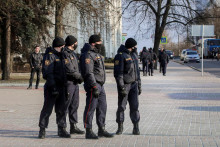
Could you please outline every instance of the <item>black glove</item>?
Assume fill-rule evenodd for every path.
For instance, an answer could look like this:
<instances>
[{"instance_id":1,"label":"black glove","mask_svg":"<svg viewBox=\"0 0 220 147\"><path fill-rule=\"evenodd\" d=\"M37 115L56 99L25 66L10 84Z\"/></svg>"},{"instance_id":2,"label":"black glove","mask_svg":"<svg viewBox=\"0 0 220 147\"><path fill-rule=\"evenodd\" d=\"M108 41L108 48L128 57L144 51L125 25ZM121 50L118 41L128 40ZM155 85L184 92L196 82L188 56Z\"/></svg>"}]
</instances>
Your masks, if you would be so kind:
<instances>
[{"instance_id":1,"label":"black glove","mask_svg":"<svg viewBox=\"0 0 220 147\"><path fill-rule=\"evenodd\" d=\"M126 89L124 87L120 89L119 94L120 97L123 98L127 95Z\"/></svg>"},{"instance_id":2,"label":"black glove","mask_svg":"<svg viewBox=\"0 0 220 147\"><path fill-rule=\"evenodd\" d=\"M80 79L82 77L80 73L75 72L73 75L73 78L76 80Z\"/></svg>"},{"instance_id":3,"label":"black glove","mask_svg":"<svg viewBox=\"0 0 220 147\"><path fill-rule=\"evenodd\" d=\"M94 98L98 98L100 93L99 92L97 87L95 85L92 89L92 93Z\"/></svg>"},{"instance_id":4,"label":"black glove","mask_svg":"<svg viewBox=\"0 0 220 147\"><path fill-rule=\"evenodd\" d=\"M142 92L141 86L139 87L138 88L138 94L139 96Z\"/></svg>"},{"instance_id":5,"label":"black glove","mask_svg":"<svg viewBox=\"0 0 220 147\"><path fill-rule=\"evenodd\" d=\"M84 80L81 75L77 81L78 84L81 84Z\"/></svg>"},{"instance_id":6,"label":"black glove","mask_svg":"<svg viewBox=\"0 0 220 147\"><path fill-rule=\"evenodd\" d=\"M52 90L51 94L53 98L54 97L56 100L59 96L59 92L56 87L53 87Z\"/></svg>"}]
</instances>

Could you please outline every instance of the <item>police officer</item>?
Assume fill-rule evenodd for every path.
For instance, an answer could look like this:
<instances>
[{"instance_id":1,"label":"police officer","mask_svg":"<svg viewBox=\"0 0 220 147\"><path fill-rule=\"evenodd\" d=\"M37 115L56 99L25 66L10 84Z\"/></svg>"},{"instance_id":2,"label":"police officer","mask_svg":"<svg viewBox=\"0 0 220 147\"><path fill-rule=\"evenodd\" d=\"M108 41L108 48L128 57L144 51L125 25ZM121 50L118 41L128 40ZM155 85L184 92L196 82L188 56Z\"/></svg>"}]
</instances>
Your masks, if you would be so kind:
<instances>
[{"instance_id":1,"label":"police officer","mask_svg":"<svg viewBox=\"0 0 220 147\"><path fill-rule=\"evenodd\" d=\"M148 67L150 56L149 51L145 48L147 47L144 47L142 53L141 59L143 68L143 76L147 76L148 71Z\"/></svg>"},{"instance_id":2,"label":"police officer","mask_svg":"<svg viewBox=\"0 0 220 147\"><path fill-rule=\"evenodd\" d=\"M63 57L63 53L62 51L65 44L65 42L62 38L58 37L56 37L53 41L53 47L51 48L47 48L46 52L43 59L43 64L42 69L43 77L46 81L45 85L44 86L44 103L40 116L39 125L40 129L38 137L42 139L45 138L45 127L46 129L48 127L49 119L53 109L54 104L55 106L56 118L56 122L58 126L58 136L66 138L70 138L70 134L66 131L66 121L65 123L66 115L65 110L66 92L65 88L66 80L65 65Z\"/></svg>"},{"instance_id":3,"label":"police officer","mask_svg":"<svg viewBox=\"0 0 220 147\"><path fill-rule=\"evenodd\" d=\"M153 51L151 47L149 50L150 55L149 62L149 77L150 75L153 76L154 68L154 63L155 63L157 58L155 53Z\"/></svg>"},{"instance_id":4,"label":"police officer","mask_svg":"<svg viewBox=\"0 0 220 147\"><path fill-rule=\"evenodd\" d=\"M81 51L80 64L81 68L81 72L84 79L84 88L86 92L86 104L84 112L84 126L86 129L86 136L85 134L86 139L98 139L98 137L103 137L101 136L108 137L113 137L113 135L109 133L105 130L105 122L107 107L105 90L104 89L104 85L106 77L103 57L100 54L101 47L102 45L101 38L97 35L92 35L89 39L89 43L85 44ZM96 122L98 126L98 136L95 134L92 130L92 123L94 112L96 109Z\"/></svg>"},{"instance_id":5,"label":"police officer","mask_svg":"<svg viewBox=\"0 0 220 147\"><path fill-rule=\"evenodd\" d=\"M129 102L130 108L130 117L133 124L134 125L133 132L134 135L140 135L139 126L138 124L140 119L139 109L138 111L139 104L138 95L142 94L141 93L141 87L140 72L138 66L138 58L136 53L135 52L136 47L137 43L133 38L128 38L125 43L125 46L123 45L122 44L118 50L118 54L115 56L114 61L114 76L116 80L118 92L118 108L116 114L116 121L118 124L118 129L116 133L116 134L120 135L123 131L124 113L124 112L126 108L127 101Z\"/></svg>"},{"instance_id":6,"label":"police officer","mask_svg":"<svg viewBox=\"0 0 220 147\"><path fill-rule=\"evenodd\" d=\"M40 52L40 48L39 46L35 46L35 51L31 54L30 59L31 75L30 74L29 87L26 89L32 89L32 84L35 72L37 73L37 78L36 82L35 89L38 89L39 84L40 80L40 76L42 63L43 57L41 53Z\"/></svg>"},{"instance_id":7,"label":"police officer","mask_svg":"<svg viewBox=\"0 0 220 147\"><path fill-rule=\"evenodd\" d=\"M66 111L67 111L69 115L70 129L70 134L84 134L84 131L80 130L77 126L76 123L78 123L78 117L77 112L79 105L79 88L78 84L81 84L83 81L79 68L79 61L77 56L74 51L77 47L77 40L74 36L70 35L65 39L66 45L66 46L64 49L65 60L67 79L67 97L68 101L66 103Z\"/></svg>"},{"instance_id":8,"label":"police officer","mask_svg":"<svg viewBox=\"0 0 220 147\"><path fill-rule=\"evenodd\" d=\"M161 65L163 76L166 76L166 71L167 65L169 62L169 57L166 52L165 49L161 49L161 52L159 56L159 61Z\"/></svg>"}]
</instances>

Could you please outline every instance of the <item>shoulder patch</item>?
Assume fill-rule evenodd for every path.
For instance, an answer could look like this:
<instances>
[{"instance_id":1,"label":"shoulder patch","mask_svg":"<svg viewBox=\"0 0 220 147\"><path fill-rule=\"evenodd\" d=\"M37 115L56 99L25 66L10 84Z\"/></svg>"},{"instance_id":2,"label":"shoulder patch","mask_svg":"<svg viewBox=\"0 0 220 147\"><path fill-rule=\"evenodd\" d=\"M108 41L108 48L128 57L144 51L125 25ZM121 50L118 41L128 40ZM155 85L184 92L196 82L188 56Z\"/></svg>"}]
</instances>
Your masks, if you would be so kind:
<instances>
[{"instance_id":1,"label":"shoulder patch","mask_svg":"<svg viewBox=\"0 0 220 147\"><path fill-rule=\"evenodd\" d=\"M124 60L128 61L133 59L132 58L127 58Z\"/></svg>"},{"instance_id":2,"label":"shoulder patch","mask_svg":"<svg viewBox=\"0 0 220 147\"><path fill-rule=\"evenodd\" d=\"M68 59L63 59L65 60L65 64L68 64L69 63Z\"/></svg>"},{"instance_id":3,"label":"shoulder patch","mask_svg":"<svg viewBox=\"0 0 220 147\"><path fill-rule=\"evenodd\" d=\"M49 60L45 60L45 64L47 67L50 63L50 61Z\"/></svg>"},{"instance_id":4,"label":"shoulder patch","mask_svg":"<svg viewBox=\"0 0 220 147\"><path fill-rule=\"evenodd\" d=\"M90 64L90 58L86 58L85 61L86 64Z\"/></svg>"},{"instance_id":5,"label":"shoulder patch","mask_svg":"<svg viewBox=\"0 0 220 147\"><path fill-rule=\"evenodd\" d=\"M118 53L121 54L122 54L122 52Z\"/></svg>"},{"instance_id":6,"label":"shoulder patch","mask_svg":"<svg viewBox=\"0 0 220 147\"><path fill-rule=\"evenodd\" d=\"M115 65L119 65L119 60L115 60Z\"/></svg>"}]
</instances>

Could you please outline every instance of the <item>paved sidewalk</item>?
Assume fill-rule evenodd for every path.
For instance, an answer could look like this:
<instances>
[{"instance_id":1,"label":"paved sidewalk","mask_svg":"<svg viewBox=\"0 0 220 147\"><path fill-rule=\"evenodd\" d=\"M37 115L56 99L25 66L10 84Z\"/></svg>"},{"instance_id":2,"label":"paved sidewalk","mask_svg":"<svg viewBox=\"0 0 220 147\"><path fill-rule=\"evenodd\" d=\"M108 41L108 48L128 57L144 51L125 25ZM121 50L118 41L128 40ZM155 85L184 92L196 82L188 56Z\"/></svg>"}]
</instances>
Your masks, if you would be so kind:
<instances>
[{"instance_id":1,"label":"paved sidewalk","mask_svg":"<svg viewBox=\"0 0 220 147\"><path fill-rule=\"evenodd\" d=\"M124 131L123 135L117 136L111 139L101 138L98 140L88 140L84 139L84 135L72 135L71 139L64 139L57 137L57 128L55 122L55 113L51 115L49 126L47 130L47 138L43 140L37 139L38 131L38 120L43 101L43 91L42 87L38 90L26 90L26 87L21 86L15 87L9 87L4 85L0 85L0 146L21 146L60 146L62 147L67 146L88 147L92 146L103 147L107 146L114 147L134 146L151 147L205 147L220 146L220 79L210 74L205 73L204 77L200 77L201 73L194 70L189 67L184 66L177 63L171 62L168 66L167 77L156 71L153 77L142 77L142 93L139 100L140 104L140 116L141 114L140 127L141 135L135 136L131 134L133 127L129 117L129 104L127 107L124 125ZM116 85L112 73L108 73L107 82L105 88L107 96L108 108L106 122L106 129L110 132L114 132L118 129L115 121L117 105L117 96ZM82 120L82 116L85 105L85 94L84 89L80 86L79 122L78 126L83 130ZM94 131L97 132L97 127L94 117L93 125Z\"/></svg>"}]
</instances>

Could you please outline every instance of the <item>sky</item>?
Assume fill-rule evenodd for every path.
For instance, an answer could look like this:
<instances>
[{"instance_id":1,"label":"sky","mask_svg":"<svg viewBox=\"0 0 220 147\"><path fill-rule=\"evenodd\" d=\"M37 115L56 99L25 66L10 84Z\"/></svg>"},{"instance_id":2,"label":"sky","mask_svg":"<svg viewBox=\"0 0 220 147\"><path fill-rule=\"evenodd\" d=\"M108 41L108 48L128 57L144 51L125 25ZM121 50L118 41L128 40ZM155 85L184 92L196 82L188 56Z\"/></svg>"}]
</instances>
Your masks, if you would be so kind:
<instances>
[{"instance_id":1,"label":"sky","mask_svg":"<svg viewBox=\"0 0 220 147\"><path fill-rule=\"evenodd\" d=\"M144 46L146 46L148 48L153 47L154 41L153 43L154 35L153 28L151 29L153 30L147 33L143 36L139 34L138 36L137 33L137 24L133 23L135 22L128 21L125 18L130 15L129 12L125 11L124 15L123 13L122 26L122 33L126 33L128 35L126 36L125 37L125 41L123 43L125 42L127 38L133 38L137 41L137 45L138 51L141 51ZM178 42L178 35L176 31L168 31L168 34L169 32L171 39L172 37L172 42ZM202 6L198 4L202 4L202 5L206 4L209 0L194 0L198 3L197 8L201 7ZM180 40L183 40L184 38L180 36ZM219 1L220 1L220 0L216 0Z\"/></svg>"}]
</instances>

